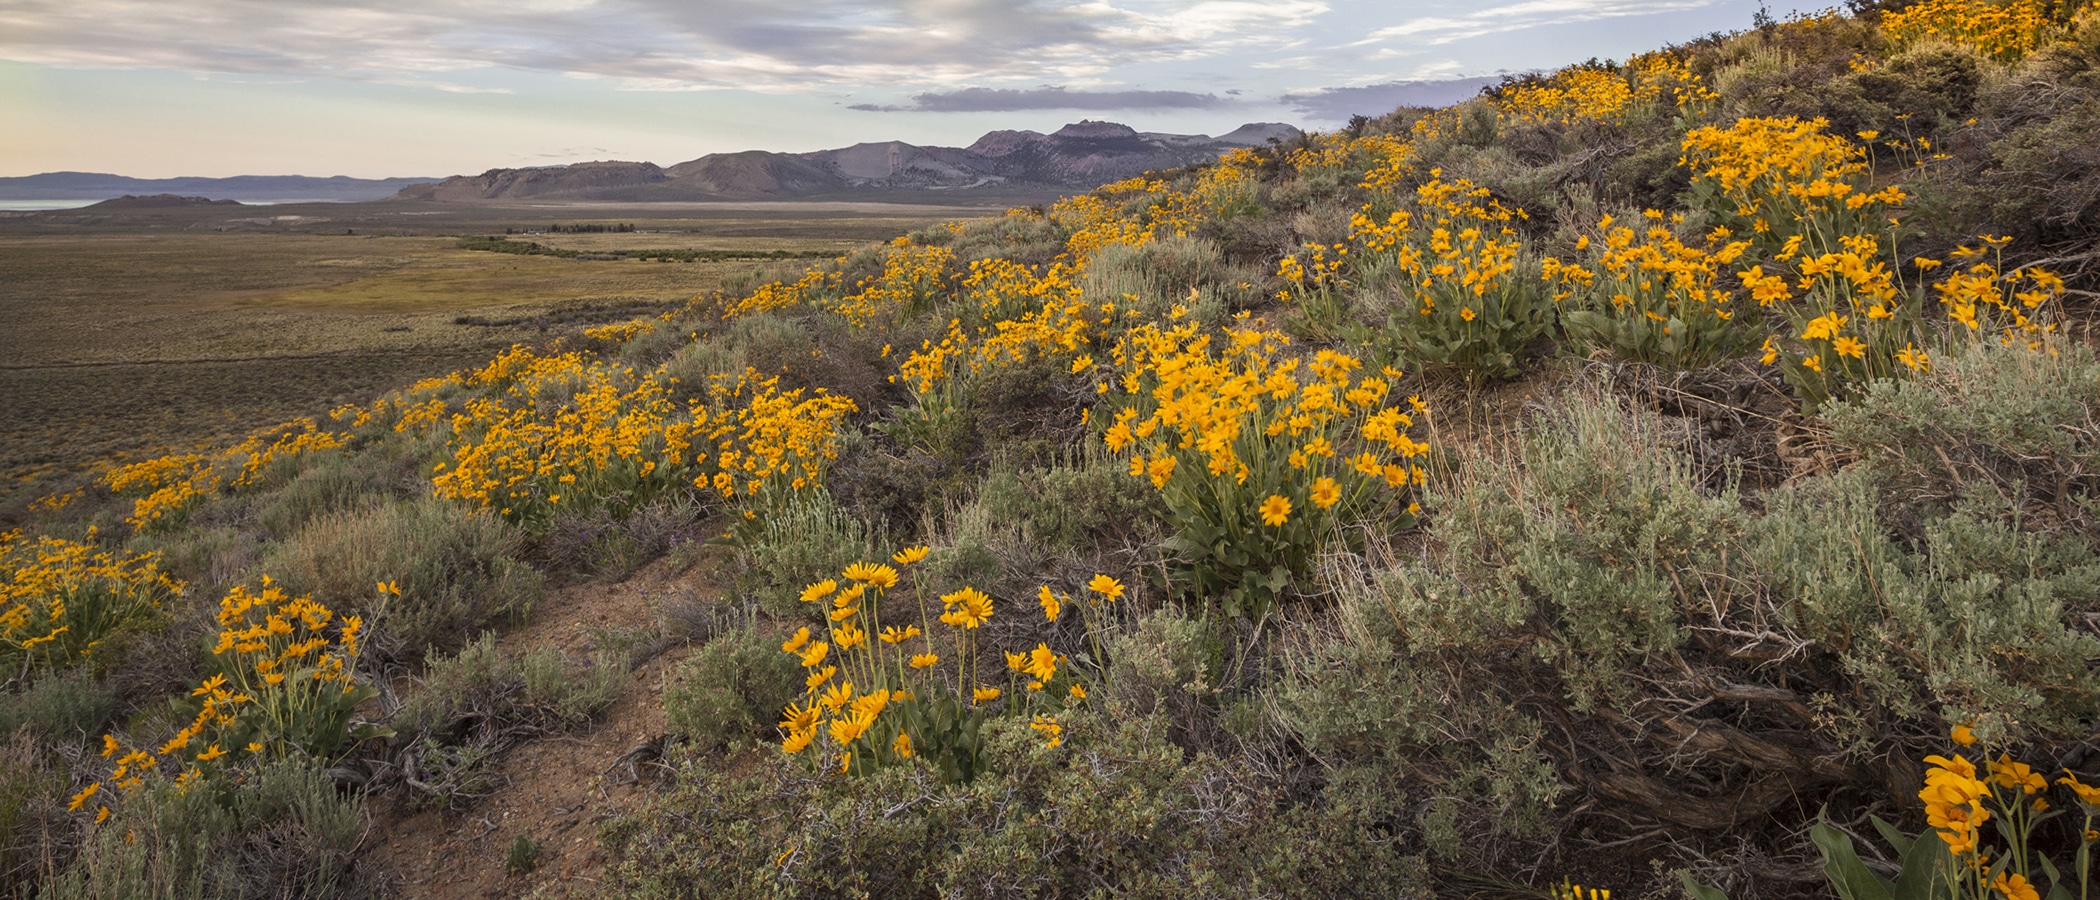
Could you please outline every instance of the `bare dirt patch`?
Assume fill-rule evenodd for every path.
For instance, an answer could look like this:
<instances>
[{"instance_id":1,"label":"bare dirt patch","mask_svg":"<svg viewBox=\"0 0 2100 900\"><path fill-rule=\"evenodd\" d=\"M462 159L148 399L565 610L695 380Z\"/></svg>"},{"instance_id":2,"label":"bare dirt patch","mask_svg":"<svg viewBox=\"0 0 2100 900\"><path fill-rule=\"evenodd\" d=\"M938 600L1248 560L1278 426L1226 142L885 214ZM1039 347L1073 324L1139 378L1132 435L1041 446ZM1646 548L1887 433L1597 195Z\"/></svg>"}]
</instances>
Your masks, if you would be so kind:
<instances>
[{"instance_id":1,"label":"bare dirt patch","mask_svg":"<svg viewBox=\"0 0 2100 900\"><path fill-rule=\"evenodd\" d=\"M596 839L597 825L632 807L645 796L652 778L649 770L668 734L661 696L666 682L694 647L682 640L644 640L639 648L647 657L630 672L625 688L606 714L588 730L536 740L513 749L495 766L501 785L494 794L454 809L412 811L401 794L374 797L370 861L384 872L399 896L443 900L521 896L541 891L589 896L601 877L602 862ZM620 583L591 582L568 585L552 591L535 609L530 623L499 638L498 647L508 655L545 647L557 647L572 664L581 665L596 651L636 635L664 634L666 614L686 604L718 602L724 593L717 580L722 559L713 556L679 573L660 562ZM506 851L521 834L541 845L535 871L515 877L505 872Z\"/></svg>"}]
</instances>

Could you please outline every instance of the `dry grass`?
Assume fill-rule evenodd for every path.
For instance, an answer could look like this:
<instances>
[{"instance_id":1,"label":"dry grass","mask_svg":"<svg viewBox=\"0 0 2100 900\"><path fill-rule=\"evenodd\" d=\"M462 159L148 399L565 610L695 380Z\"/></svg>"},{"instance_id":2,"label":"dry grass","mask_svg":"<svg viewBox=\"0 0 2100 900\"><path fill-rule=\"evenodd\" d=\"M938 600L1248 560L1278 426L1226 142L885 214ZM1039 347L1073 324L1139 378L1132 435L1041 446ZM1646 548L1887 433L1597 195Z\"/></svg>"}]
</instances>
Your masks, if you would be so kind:
<instances>
[{"instance_id":1,"label":"dry grass","mask_svg":"<svg viewBox=\"0 0 2100 900\"><path fill-rule=\"evenodd\" d=\"M758 264L750 261L655 262L518 256L458 249L457 236L593 222L633 224L634 233L534 235L544 245L583 250L654 249L837 252L916 227L981 211L868 204L748 204L701 208L392 208L384 204L316 206L296 228L245 223L256 212L173 210L162 215L9 217L0 222L0 465L0 521L30 499L101 463L221 443L258 427L368 398L415 379L478 364L513 343L541 341L578 326L635 317L679 304Z\"/></svg>"}]
</instances>

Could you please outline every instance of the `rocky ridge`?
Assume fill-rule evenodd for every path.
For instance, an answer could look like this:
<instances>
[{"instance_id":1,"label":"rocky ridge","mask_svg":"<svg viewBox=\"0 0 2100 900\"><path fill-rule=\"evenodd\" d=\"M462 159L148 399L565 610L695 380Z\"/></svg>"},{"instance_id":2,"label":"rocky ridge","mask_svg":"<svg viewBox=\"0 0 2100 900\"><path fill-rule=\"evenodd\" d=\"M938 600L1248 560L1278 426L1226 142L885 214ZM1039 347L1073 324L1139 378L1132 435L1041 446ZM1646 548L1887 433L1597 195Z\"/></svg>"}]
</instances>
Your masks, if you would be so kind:
<instances>
[{"instance_id":1,"label":"rocky ridge","mask_svg":"<svg viewBox=\"0 0 2100 900\"><path fill-rule=\"evenodd\" d=\"M632 201L787 199L873 190L958 190L994 186L1066 189L1087 187L1148 171L1199 163L1234 148L1298 137L1299 129L1282 123L1251 123L1219 137L1141 132L1122 124L1087 120L1071 124L1049 134L1023 130L990 131L966 148L919 146L895 140L803 153L752 151L711 154L664 168L649 162L599 161L548 167L500 169L407 187L391 198L397 200L463 202L525 199Z\"/></svg>"}]
</instances>

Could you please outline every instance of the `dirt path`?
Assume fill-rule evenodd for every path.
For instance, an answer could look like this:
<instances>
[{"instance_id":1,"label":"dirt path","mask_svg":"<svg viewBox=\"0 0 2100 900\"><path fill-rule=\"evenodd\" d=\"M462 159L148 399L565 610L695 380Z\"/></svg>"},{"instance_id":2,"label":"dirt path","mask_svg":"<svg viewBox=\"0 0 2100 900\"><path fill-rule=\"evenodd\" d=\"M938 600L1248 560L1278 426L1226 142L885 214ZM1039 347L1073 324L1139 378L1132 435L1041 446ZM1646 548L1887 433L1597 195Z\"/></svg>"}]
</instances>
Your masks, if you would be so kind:
<instances>
[{"instance_id":1,"label":"dirt path","mask_svg":"<svg viewBox=\"0 0 2100 900\"><path fill-rule=\"evenodd\" d=\"M452 810L412 811L401 792L371 798L372 824L368 856L392 884L394 897L463 900L500 897L594 895L603 864L596 840L597 825L636 804L646 792L647 772L632 765L641 747L660 747L667 730L661 690L693 647L678 640L634 668L620 696L596 724L587 729L532 741L511 750L494 766L502 785L495 793ZM603 634L659 633L682 604L717 601L722 593L711 579L721 560L709 557L682 573L670 573L659 563L620 583L589 582L556 588L538 604L528 625L501 636L498 645L507 656L552 645L578 666L599 648L595 640ZM506 875L506 852L520 834L541 844L536 869L526 876Z\"/></svg>"}]
</instances>

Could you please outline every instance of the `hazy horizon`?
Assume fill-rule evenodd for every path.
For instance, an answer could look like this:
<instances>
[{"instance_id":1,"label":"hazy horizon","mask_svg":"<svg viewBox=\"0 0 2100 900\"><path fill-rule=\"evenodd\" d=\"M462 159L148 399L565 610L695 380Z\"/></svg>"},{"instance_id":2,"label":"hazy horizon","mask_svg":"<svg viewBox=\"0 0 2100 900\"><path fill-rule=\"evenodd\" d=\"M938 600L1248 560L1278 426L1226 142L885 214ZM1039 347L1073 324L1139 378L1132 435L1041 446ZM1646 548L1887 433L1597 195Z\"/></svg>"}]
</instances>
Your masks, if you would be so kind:
<instances>
[{"instance_id":1,"label":"hazy horizon","mask_svg":"<svg viewBox=\"0 0 2100 900\"><path fill-rule=\"evenodd\" d=\"M0 9L0 112L14 125L0 136L0 177L71 171L149 178L278 175L429 178L511 167L610 159L674 163L718 151L817 151L872 140L961 147L999 128L1049 131L1081 119L1106 119L1151 132L1221 134L1248 122L1286 122L1313 131L1392 108L1412 87L1627 55L1751 24L1757 0L1526 0L1487 7L1442 0L1381 3L1364 0L1103 0L1078 6L1018 0L858 2L854 0L717 0L695 6L666 0L577 0L488 6L468 0L309 2L202 0L152 8L126 0L15 0Z\"/></svg>"}]
</instances>

